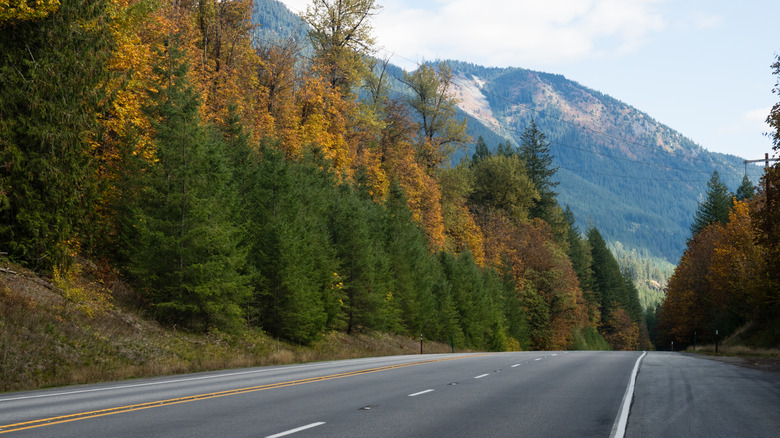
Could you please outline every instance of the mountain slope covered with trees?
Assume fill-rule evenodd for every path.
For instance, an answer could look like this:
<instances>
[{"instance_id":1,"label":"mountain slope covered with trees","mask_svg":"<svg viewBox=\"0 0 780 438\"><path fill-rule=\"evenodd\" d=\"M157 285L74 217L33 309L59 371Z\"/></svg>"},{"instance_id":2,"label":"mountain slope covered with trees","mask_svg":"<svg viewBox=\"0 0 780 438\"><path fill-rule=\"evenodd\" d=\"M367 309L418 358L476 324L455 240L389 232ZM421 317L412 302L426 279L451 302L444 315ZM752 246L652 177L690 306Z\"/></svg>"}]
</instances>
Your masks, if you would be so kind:
<instances>
[{"instance_id":1,"label":"mountain slope covered with trees","mask_svg":"<svg viewBox=\"0 0 780 438\"><path fill-rule=\"evenodd\" d=\"M54 278L71 278L77 255L94 261L102 272L114 273L132 285L133 302L165 326L197 333L262 331L290 342L309 345L330 332L356 333L387 332L454 343L459 348L484 349L646 348L647 338L636 289L617 263L596 226L580 232L570 211L562 208L548 139L538 125L528 123L519 143L484 149L453 167L448 165L454 152L472 142L449 89L455 73L447 64L432 64L401 76L405 92L399 97L371 56L374 43L369 19L380 10L372 0L315 1L304 15L313 55L305 55L295 38L253 44L252 3L244 0L225 1L65 0L57 8L5 17L0 22L0 163L0 243L10 260ZM4 288L3 300L15 293Z\"/></svg>"},{"instance_id":2,"label":"mountain slope covered with trees","mask_svg":"<svg viewBox=\"0 0 780 438\"><path fill-rule=\"evenodd\" d=\"M516 68L488 68L453 60L450 64L460 77L461 95L479 96L484 104L470 110L467 105L462 105L472 120L478 120L494 134L517 143L523 128L533 120L548 137L554 156L554 164L559 167L558 177L561 204L570 206L581 225L596 224L611 244L619 242L625 247L676 263L682 252L693 215L706 190L706 184L713 171L718 171L730 190L734 192L741 182L745 169L741 158L709 152L677 132L631 106L561 76ZM748 166L749 177L756 184L762 171L754 166ZM483 135L484 127L474 128L474 134Z\"/></svg>"}]
</instances>

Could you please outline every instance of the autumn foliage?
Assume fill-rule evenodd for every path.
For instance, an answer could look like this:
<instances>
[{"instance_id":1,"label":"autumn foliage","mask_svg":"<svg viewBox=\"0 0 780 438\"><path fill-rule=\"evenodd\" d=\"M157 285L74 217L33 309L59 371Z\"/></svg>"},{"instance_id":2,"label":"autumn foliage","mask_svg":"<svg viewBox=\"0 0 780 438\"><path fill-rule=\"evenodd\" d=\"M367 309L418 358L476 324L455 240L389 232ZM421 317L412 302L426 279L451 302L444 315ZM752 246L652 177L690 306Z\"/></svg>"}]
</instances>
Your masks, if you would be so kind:
<instances>
[{"instance_id":1,"label":"autumn foliage","mask_svg":"<svg viewBox=\"0 0 780 438\"><path fill-rule=\"evenodd\" d=\"M71 278L69 262L76 253L110 262L135 289L148 314L169 325L194 330L262 330L294 342L309 343L328 332L387 331L457 343L457 347L494 350L596 348L582 339L602 336L617 350L637 347L641 322L623 278L610 284L592 281L591 245L564 217L555 197L544 136L532 125L531 144L484 153L453 168L443 167L452 152L471 142L448 89L454 75L446 64L424 65L401 79L410 88L406 97L390 96L382 67L369 59L373 42L368 18L380 11L372 0L316 1L305 14L314 54L305 53L300 41L253 45L250 0L67 0L37 3L37 8L3 8L0 17L0 167L0 241L10 258L60 278ZM746 206L734 210L734 227L702 232L701 250L713 263L704 278L721 287L708 305L712 309L731 308L734 298L726 293L743 278L763 269ZM748 306L772 301L748 287L737 297ZM723 237L731 246L715 245ZM688 325L707 324L700 318Z\"/></svg>"}]
</instances>

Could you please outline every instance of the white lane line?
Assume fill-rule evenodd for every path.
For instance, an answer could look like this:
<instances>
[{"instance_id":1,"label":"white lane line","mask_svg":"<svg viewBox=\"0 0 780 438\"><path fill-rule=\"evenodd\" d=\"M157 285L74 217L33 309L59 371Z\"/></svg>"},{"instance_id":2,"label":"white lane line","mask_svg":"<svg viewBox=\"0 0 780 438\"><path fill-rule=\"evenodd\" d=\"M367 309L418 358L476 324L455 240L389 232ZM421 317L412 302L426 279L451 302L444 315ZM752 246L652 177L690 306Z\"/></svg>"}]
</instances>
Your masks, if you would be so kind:
<instances>
[{"instance_id":1,"label":"white lane line","mask_svg":"<svg viewBox=\"0 0 780 438\"><path fill-rule=\"evenodd\" d=\"M515 364L510 367L513 368L520 366L520 364Z\"/></svg>"},{"instance_id":2,"label":"white lane line","mask_svg":"<svg viewBox=\"0 0 780 438\"><path fill-rule=\"evenodd\" d=\"M543 359L541 358L538 358L534 359L534 361L538 361Z\"/></svg>"},{"instance_id":3,"label":"white lane line","mask_svg":"<svg viewBox=\"0 0 780 438\"><path fill-rule=\"evenodd\" d=\"M407 395L410 397L413 397L435 391L433 389L429 389L427 390L426 390L411 394Z\"/></svg>"},{"instance_id":4,"label":"white lane line","mask_svg":"<svg viewBox=\"0 0 780 438\"><path fill-rule=\"evenodd\" d=\"M325 422L315 422L317 423L312 423L308 425L303 426L273 435L268 436L265 438L277 438L293 434L298 432L316 427L325 424Z\"/></svg>"},{"instance_id":5,"label":"white lane line","mask_svg":"<svg viewBox=\"0 0 780 438\"><path fill-rule=\"evenodd\" d=\"M473 378L478 379L488 376L490 374L484 374L480 375Z\"/></svg>"},{"instance_id":6,"label":"white lane line","mask_svg":"<svg viewBox=\"0 0 780 438\"><path fill-rule=\"evenodd\" d=\"M259 369L237 372L213 375L174 379L152 382L122 385L97 388L91 389L77 390L45 394L0 399L0 402L3 402L63 396L98 392L144 387L149 386L155 386L180 383L193 381L214 379L252 374L266 373L286 369L309 368L316 366L320 364L305 364L303 365L295 365L284 368L276 367L278 368Z\"/></svg>"},{"instance_id":7,"label":"white lane line","mask_svg":"<svg viewBox=\"0 0 780 438\"><path fill-rule=\"evenodd\" d=\"M636 379L641 361L646 356L647 352L645 352L636 360L629 382L629 384L624 395L622 404L613 426L610 436L610 438L623 438L626 432L628 416L630 411L630 407L632 402Z\"/></svg>"},{"instance_id":8,"label":"white lane line","mask_svg":"<svg viewBox=\"0 0 780 438\"><path fill-rule=\"evenodd\" d=\"M105 387L41 394L22 396L7 398L0 398L0 403L5 402L24 400L65 396L98 392L127 389L189 382L193 381L217 379L229 377L266 373L283 370L320 367L331 364L333 362L321 362L308 364L290 365L278 367L253 369L242 371L226 373L214 374L203 376L190 377L149 382L109 386ZM366 359L360 359L341 361L339 362L343 364L348 364L364 362L368 363L377 361L372 358L370 360Z\"/></svg>"}]
</instances>

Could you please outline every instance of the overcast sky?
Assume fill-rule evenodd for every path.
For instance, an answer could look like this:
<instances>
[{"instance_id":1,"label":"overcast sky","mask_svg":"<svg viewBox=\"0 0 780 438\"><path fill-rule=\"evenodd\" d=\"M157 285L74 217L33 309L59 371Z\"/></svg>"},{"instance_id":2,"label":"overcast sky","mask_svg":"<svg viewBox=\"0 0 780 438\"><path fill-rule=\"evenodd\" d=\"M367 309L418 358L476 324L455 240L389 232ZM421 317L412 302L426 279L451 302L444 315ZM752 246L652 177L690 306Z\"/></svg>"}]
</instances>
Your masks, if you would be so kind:
<instances>
[{"instance_id":1,"label":"overcast sky","mask_svg":"<svg viewBox=\"0 0 780 438\"><path fill-rule=\"evenodd\" d=\"M780 50L780 0L383 0L379 0L383 10L373 21L378 45L393 56L390 62L412 71L419 60L455 59L485 66L517 67L559 74L632 105L712 151L727 153L750 159L763 158L766 152L772 152L770 139L763 134L770 128L764 122L771 106L780 101L780 96L771 92L777 80L770 68ZM310 0L280 0L297 13L305 9Z\"/></svg>"}]
</instances>

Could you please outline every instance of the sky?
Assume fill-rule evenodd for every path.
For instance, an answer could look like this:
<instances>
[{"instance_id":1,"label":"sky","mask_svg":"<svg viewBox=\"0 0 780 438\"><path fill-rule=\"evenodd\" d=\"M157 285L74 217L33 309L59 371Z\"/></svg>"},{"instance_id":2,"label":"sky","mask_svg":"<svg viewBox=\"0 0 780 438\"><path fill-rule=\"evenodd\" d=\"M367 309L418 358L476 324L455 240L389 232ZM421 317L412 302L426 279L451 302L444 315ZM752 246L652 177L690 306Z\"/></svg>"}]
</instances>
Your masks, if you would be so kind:
<instances>
[{"instance_id":1,"label":"sky","mask_svg":"<svg viewBox=\"0 0 780 438\"><path fill-rule=\"evenodd\" d=\"M765 120L772 106L780 101L780 96L772 92L778 79L770 68L780 51L780 0L377 0L383 10L372 20L380 57L391 56L391 62L410 71L422 60L453 59L490 67L516 67L558 74L632 105L711 151L726 153L749 159L762 159L767 152L774 155ZM296 13L304 10L311 0L280 0Z\"/></svg>"}]
</instances>

